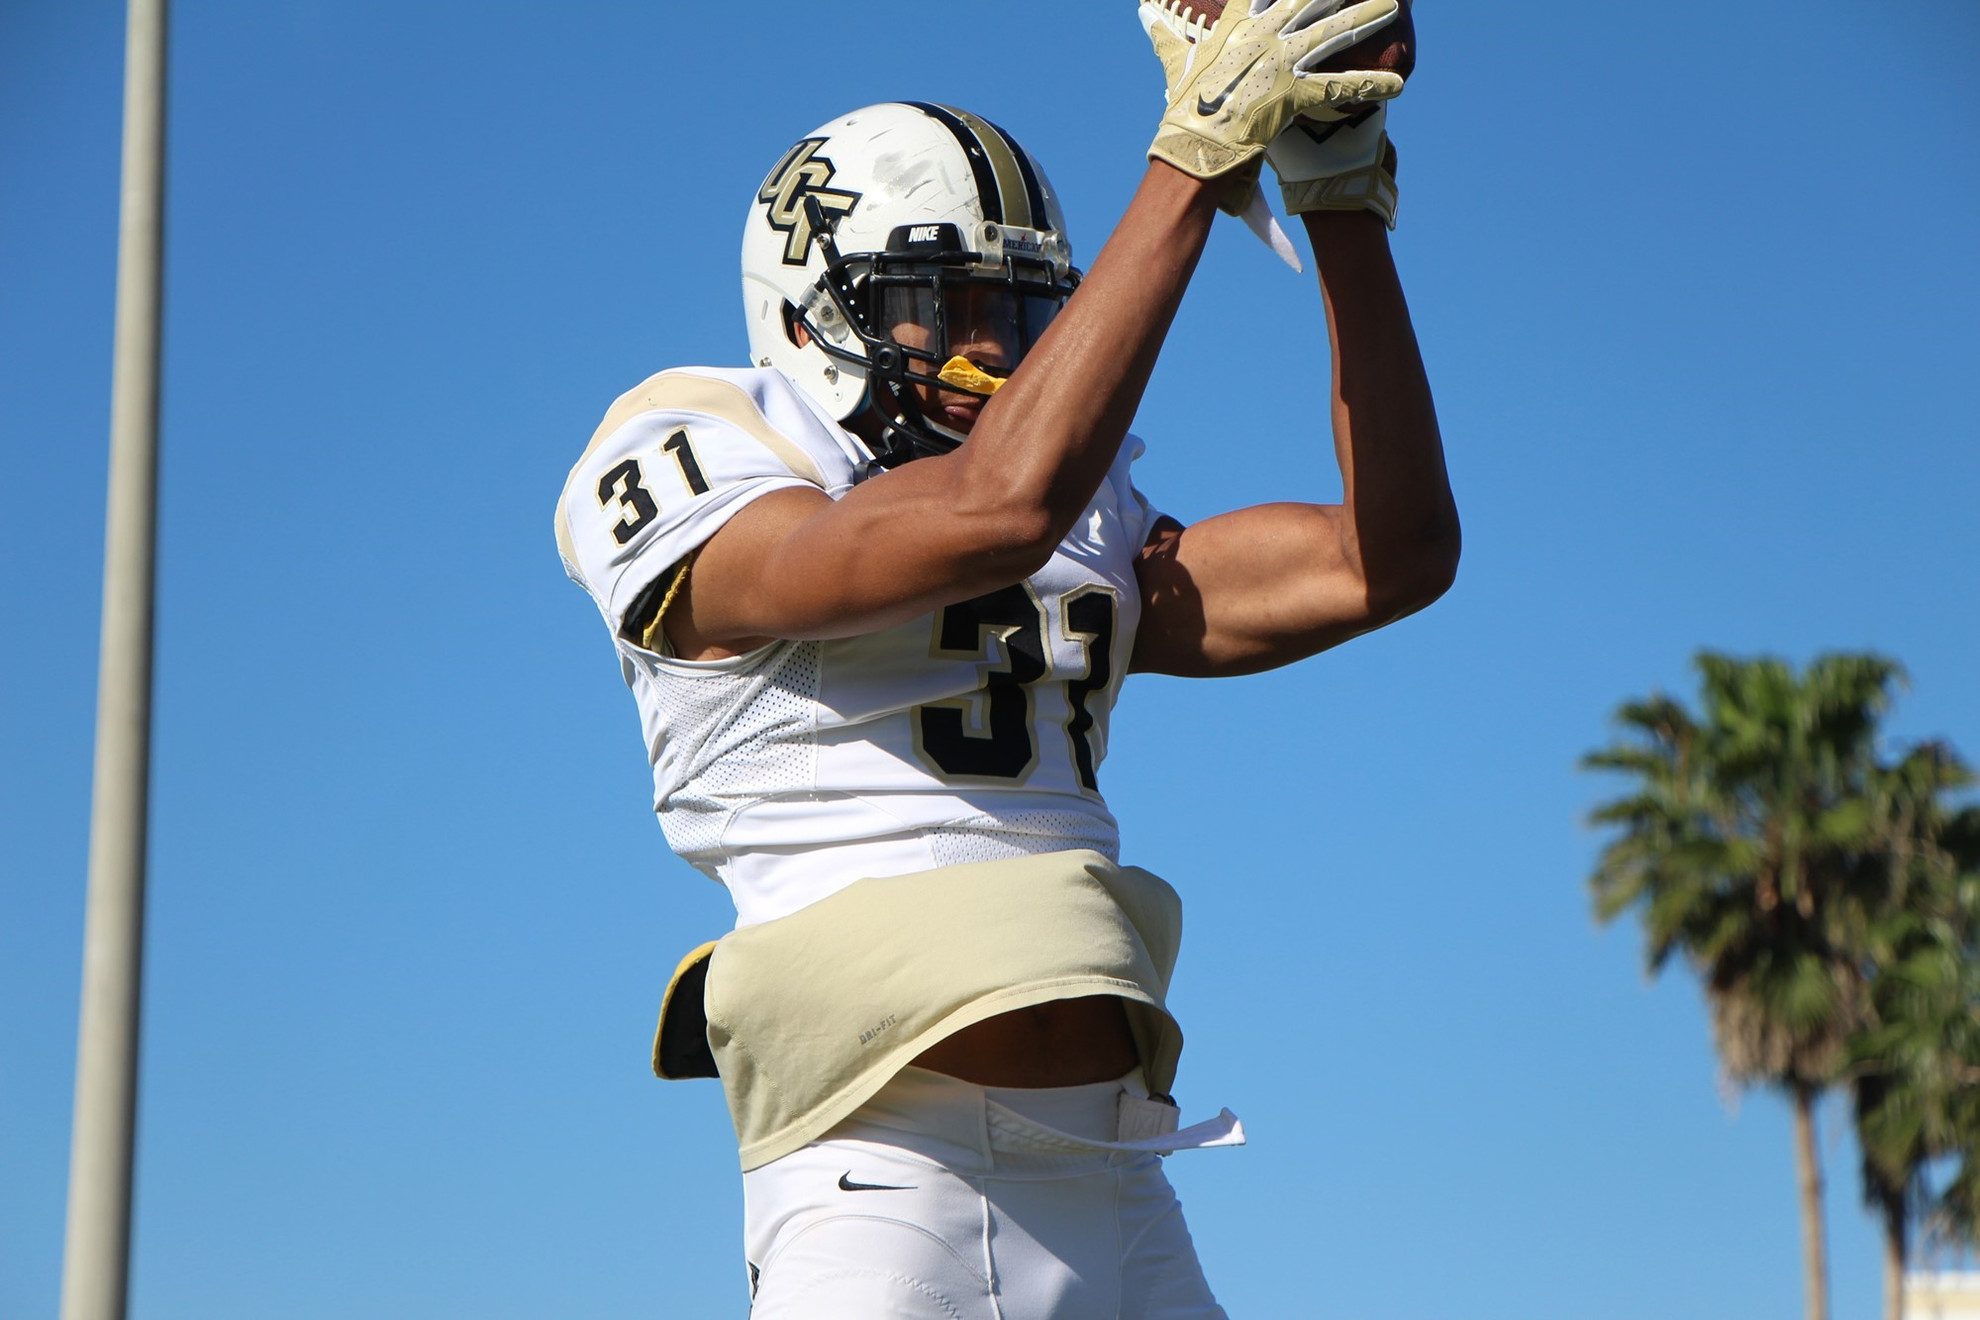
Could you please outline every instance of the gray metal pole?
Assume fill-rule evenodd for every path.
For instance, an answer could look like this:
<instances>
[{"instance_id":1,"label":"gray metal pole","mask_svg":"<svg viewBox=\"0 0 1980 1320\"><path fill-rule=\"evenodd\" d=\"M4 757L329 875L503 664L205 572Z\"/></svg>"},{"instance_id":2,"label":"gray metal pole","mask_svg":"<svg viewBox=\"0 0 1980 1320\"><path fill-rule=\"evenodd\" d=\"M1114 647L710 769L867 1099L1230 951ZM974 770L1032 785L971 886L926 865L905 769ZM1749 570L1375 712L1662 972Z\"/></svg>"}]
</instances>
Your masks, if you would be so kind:
<instances>
[{"instance_id":1,"label":"gray metal pole","mask_svg":"<svg viewBox=\"0 0 1980 1320\"><path fill-rule=\"evenodd\" d=\"M82 996L61 1320L124 1320L127 1304L142 952L150 729L163 210L167 0L131 0L129 7L107 532Z\"/></svg>"}]
</instances>

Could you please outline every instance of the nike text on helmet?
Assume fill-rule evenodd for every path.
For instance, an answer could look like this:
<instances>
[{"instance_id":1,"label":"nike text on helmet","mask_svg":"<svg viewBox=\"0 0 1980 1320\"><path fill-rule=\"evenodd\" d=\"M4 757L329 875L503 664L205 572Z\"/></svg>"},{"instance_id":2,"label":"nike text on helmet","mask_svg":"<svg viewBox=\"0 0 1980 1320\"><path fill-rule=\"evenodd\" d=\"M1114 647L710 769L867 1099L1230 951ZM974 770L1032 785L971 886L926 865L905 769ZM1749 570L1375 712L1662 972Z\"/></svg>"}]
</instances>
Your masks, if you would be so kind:
<instances>
[{"instance_id":1,"label":"nike text on helmet","mask_svg":"<svg viewBox=\"0 0 1980 1320\"><path fill-rule=\"evenodd\" d=\"M913 386L988 397L937 377L948 358L967 349L976 367L994 376L1009 375L1077 286L1060 201L1036 161L1007 132L965 111L925 103L885 103L845 114L807 135L787 151L752 199L742 252L743 289L752 361L782 370L843 423L870 411L878 422L875 462L884 467L953 448L964 436L924 413ZM800 346L798 326L810 337Z\"/></svg>"}]
</instances>

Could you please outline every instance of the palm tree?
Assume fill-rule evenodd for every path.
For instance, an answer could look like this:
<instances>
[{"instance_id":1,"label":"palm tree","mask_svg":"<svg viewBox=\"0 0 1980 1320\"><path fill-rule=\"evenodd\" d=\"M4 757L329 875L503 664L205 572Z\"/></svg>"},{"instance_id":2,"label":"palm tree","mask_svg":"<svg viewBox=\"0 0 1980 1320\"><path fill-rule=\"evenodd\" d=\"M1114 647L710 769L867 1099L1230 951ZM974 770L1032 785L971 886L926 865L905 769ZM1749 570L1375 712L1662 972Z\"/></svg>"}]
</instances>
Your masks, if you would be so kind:
<instances>
[{"instance_id":1,"label":"palm tree","mask_svg":"<svg viewBox=\"0 0 1980 1320\"><path fill-rule=\"evenodd\" d=\"M1976 783L1972 772L1945 743L1926 743L1872 778L1885 893L1865 932L1864 955L1871 981L1869 1018L1851 1044L1852 1088L1866 1199L1883 1221L1885 1320L1900 1320L1911 1225L1922 1214L1940 1236L1970 1243L1975 1237L1970 1192L1980 1169L1980 807L1951 808L1946 796ZM1956 1165L1946 1193L1935 1199L1926 1181L1934 1164L1951 1160Z\"/></svg>"},{"instance_id":2,"label":"palm tree","mask_svg":"<svg viewBox=\"0 0 1980 1320\"><path fill-rule=\"evenodd\" d=\"M1884 1231L1884 1287L1886 1320L1902 1320L1902 1281L1908 1264L1911 1227L1921 1216L1945 1234L1971 1239L1971 1228L1959 1225L1971 1208L1960 1192L1977 1150L1972 1096L1980 1082L1980 1059L1972 1027L1976 1001L1971 952L1957 953L1922 931L1907 941L1915 945L1878 976L1873 997L1875 1022L1859 1038L1851 1052L1859 1068L1852 1085L1866 1200L1878 1214ZM1960 1162L1942 1206L1926 1181L1934 1162L1950 1158Z\"/></svg>"},{"instance_id":3,"label":"palm tree","mask_svg":"<svg viewBox=\"0 0 1980 1320\"><path fill-rule=\"evenodd\" d=\"M1648 967L1656 974L1676 953L1703 979L1721 1066L1734 1083L1776 1086L1793 1107L1809 1320L1828 1318L1821 1174L1815 1130L1815 1102L1843 1073L1849 1036L1867 1014L1868 986L1853 948L1873 907L1861 858L1877 844L1875 807L1868 794L1878 725L1904 675L1896 662L1870 654L1824 655L1799 675L1776 658L1743 660L1703 651L1699 656L1701 714L1662 694L1624 704L1616 714L1623 738L1583 759L1584 768L1617 772L1635 779L1629 794L1596 808L1592 820L1620 831L1605 848L1590 881L1597 917L1605 923L1636 909L1644 927Z\"/></svg>"}]
</instances>

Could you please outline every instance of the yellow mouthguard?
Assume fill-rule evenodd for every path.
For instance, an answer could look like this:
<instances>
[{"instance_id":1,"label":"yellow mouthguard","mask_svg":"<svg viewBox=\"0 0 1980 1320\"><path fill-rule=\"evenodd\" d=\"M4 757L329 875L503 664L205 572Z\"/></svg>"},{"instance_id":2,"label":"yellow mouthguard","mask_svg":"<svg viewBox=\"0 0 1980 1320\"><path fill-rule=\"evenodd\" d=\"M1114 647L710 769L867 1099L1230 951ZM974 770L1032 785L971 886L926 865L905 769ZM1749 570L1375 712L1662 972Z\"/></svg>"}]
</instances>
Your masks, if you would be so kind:
<instances>
[{"instance_id":1,"label":"yellow mouthguard","mask_svg":"<svg viewBox=\"0 0 1980 1320\"><path fill-rule=\"evenodd\" d=\"M988 375L979 369L965 357L959 355L951 358L938 373L938 379L945 383L959 388L986 395L993 395L1007 383L1007 379Z\"/></svg>"}]
</instances>

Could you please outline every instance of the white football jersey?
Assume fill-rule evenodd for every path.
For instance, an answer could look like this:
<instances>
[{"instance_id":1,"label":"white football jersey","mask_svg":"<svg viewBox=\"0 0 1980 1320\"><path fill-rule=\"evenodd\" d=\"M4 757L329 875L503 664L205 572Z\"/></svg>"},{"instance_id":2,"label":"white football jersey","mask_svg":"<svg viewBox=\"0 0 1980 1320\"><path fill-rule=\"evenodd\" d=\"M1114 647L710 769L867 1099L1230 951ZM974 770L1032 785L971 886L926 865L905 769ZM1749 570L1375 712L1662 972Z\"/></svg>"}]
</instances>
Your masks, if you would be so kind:
<instances>
[{"instance_id":1,"label":"white football jersey","mask_svg":"<svg viewBox=\"0 0 1980 1320\"><path fill-rule=\"evenodd\" d=\"M780 487L813 486L836 500L851 490L860 445L777 370L694 367L658 374L616 402L566 483L556 520L565 571L590 593L611 629L625 678L637 700L655 780L655 808L672 850L731 890L743 926L783 916L861 879L1068 848L1091 848L1117 860L1119 830L1098 789L1111 711L1131 653L1141 607L1133 566L1156 515L1128 477L1142 444L1130 436L1091 505L1045 567L1028 580L878 633L839 640L778 642L733 659L692 663L640 645L626 621L651 618L650 591L665 591L679 565L750 501Z\"/></svg>"}]
</instances>

